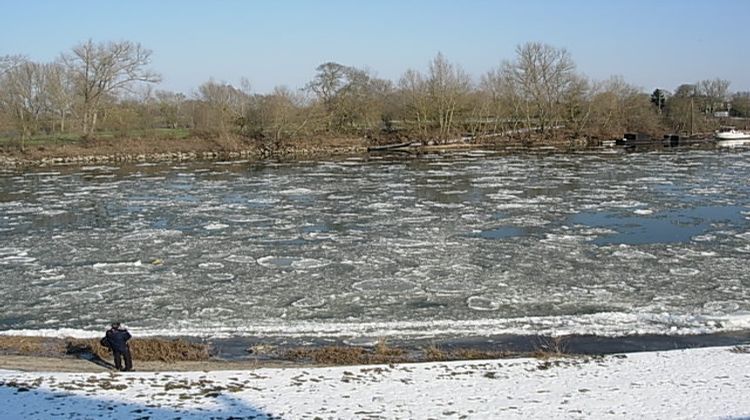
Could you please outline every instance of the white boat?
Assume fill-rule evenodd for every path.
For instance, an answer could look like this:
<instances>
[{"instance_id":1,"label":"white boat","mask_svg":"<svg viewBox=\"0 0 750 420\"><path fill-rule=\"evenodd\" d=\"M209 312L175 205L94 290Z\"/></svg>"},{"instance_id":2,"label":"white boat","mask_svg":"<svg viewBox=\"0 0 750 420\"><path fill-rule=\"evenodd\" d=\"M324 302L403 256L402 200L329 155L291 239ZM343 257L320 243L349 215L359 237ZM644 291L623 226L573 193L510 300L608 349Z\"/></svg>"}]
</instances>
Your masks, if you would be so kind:
<instances>
[{"instance_id":1,"label":"white boat","mask_svg":"<svg viewBox=\"0 0 750 420\"><path fill-rule=\"evenodd\" d=\"M737 130L733 127L722 127L721 129L715 132L715 138L718 140L727 140L725 141L750 139L750 133L739 130Z\"/></svg>"},{"instance_id":2,"label":"white boat","mask_svg":"<svg viewBox=\"0 0 750 420\"><path fill-rule=\"evenodd\" d=\"M719 140L716 142L717 146L722 147L727 147L731 148L736 147L745 147L750 146L750 137L748 138L732 140Z\"/></svg>"}]
</instances>

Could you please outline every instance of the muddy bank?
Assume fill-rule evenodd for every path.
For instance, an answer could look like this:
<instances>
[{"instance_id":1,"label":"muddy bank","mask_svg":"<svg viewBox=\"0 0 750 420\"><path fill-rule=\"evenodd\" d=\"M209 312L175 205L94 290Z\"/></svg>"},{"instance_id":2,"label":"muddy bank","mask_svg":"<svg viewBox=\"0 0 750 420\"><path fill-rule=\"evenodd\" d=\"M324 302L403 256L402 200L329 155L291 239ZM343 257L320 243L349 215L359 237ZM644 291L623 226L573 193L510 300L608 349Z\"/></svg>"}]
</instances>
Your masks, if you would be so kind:
<instances>
[{"instance_id":1,"label":"muddy bank","mask_svg":"<svg viewBox=\"0 0 750 420\"><path fill-rule=\"evenodd\" d=\"M367 340L363 339L343 340L237 337L205 340L192 337L170 338L143 338L134 340L134 358L139 371L176 370L209 370L250 369L260 367L328 366L337 365L381 364L530 357L547 358L573 355L590 356L722 346L742 346L750 344L750 331L685 336L643 335L620 337L606 337L587 335L577 335L554 337L533 335L529 336L508 335L487 337L466 337L441 339L393 340ZM97 346L98 340L65 339L44 337L0 337L0 369L94 371L111 368L111 356L106 350Z\"/></svg>"},{"instance_id":2,"label":"muddy bank","mask_svg":"<svg viewBox=\"0 0 750 420\"><path fill-rule=\"evenodd\" d=\"M241 138L208 138L191 137L184 139L103 139L53 143L35 146L29 146L22 152L18 148L7 146L0 149L0 167L13 168L60 165L77 165L111 163L154 162L212 160L235 160L239 159L258 160L270 157L296 159L320 156L331 156L361 154L367 152L367 144L364 139L358 138L325 139L285 144L271 148L268 145Z\"/></svg>"},{"instance_id":3,"label":"muddy bank","mask_svg":"<svg viewBox=\"0 0 750 420\"><path fill-rule=\"evenodd\" d=\"M0 147L0 168L19 169L27 167L40 167L60 165L114 164L228 160L243 160L258 161L269 158L287 160L357 156L368 154L368 148L375 143L365 138L336 138L310 139L271 146L251 140L233 137L225 138L207 138L191 137L184 139L101 139L54 143L28 146L23 152L12 146ZM584 140L549 141L505 138L472 142L462 141L445 144L415 141L412 147L397 150L398 153L416 154L463 150L484 149L512 152L535 150L550 151L581 150L591 146Z\"/></svg>"}]
</instances>

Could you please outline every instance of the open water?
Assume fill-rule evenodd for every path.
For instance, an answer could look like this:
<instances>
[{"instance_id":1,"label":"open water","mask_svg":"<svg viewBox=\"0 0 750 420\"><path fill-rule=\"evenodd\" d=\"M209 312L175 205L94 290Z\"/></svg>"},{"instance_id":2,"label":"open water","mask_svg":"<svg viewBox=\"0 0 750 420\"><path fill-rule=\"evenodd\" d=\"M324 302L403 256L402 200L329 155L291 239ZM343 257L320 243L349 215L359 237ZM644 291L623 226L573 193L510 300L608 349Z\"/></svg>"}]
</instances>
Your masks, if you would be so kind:
<instances>
[{"instance_id":1,"label":"open water","mask_svg":"<svg viewBox=\"0 0 750 420\"><path fill-rule=\"evenodd\" d=\"M693 334L750 330L750 150L735 149L659 153L596 153L499 155L484 151L408 158L379 158L267 164L227 162L123 166L56 167L21 173L0 173L0 334L99 336L110 320L121 320L139 335L368 338L372 337L417 338L513 334L595 334L612 337L634 334Z\"/></svg>"}]
</instances>

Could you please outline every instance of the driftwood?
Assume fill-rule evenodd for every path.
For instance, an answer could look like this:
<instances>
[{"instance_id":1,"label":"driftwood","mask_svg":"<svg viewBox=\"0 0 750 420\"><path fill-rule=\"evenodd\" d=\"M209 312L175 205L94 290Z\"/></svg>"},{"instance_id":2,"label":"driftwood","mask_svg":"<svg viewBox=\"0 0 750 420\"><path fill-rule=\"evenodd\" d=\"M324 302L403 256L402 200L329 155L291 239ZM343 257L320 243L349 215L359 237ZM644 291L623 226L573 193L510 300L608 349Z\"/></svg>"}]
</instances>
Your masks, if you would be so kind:
<instances>
[{"instance_id":1,"label":"driftwood","mask_svg":"<svg viewBox=\"0 0 750 420\"><path fill-rule=\"evenodd\" d=\"M405 148L419 145L419 143L417 142L408 141L408 142L399 143L373 146L370 146L366 149L369 151L385 151L397 149L401 149Z\"/></svg>"}]
</instances>

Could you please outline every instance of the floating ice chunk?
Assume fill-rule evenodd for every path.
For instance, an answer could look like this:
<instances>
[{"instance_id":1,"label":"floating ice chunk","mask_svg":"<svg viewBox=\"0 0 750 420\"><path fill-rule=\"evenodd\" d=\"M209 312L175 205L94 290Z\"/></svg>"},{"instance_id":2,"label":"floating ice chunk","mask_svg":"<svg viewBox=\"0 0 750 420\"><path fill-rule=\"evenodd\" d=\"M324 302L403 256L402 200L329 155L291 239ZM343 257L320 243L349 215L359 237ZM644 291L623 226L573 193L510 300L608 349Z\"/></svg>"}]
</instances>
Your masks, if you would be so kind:
<instances>
[{"instance_id":1,"label":"floating ice chunk","mask_svg":"<svg viewBox=\"0 0 750 420\"><path fill-rule=\"evenodd\" d=\"M218 281L227 281L231 280L235 278L235 275L231 273L210 273L207 275L210 279Z\"/></svg>"},{"instance_id":2,"label":"floating ice chunk","mask_svg":"<svg viewBox=\"0 0 750 420\"><path fill-rule=\"evenodd\" d=\"M589 238L583 236L573 235L560 234L548 233L545 238L540 241L546 243L576 243L581 242Z\"/></svg>"},{"instance_id":3,"label":"floating ice chunk","mask_svg":"<svg viewBox=\"0 0 750 420\"><path fill-rule=\"evenodd\" d=\"M26 255L28 251L28 250L18 248L8 247L0 247L0 257L12 256L19 255Z\"/></svg>"},{"instance_id":4,"label":"floating ice chunk","mask_svg":"<svg viewBox=\"0 0 750 420\"><path fill-rule=\"evenodd\" d=\"M284 195L305 195L312 194L315 192L312 190L307 188L299 187L298 188L294 188L280 191L277 193Z\"/></svg>"},{"instance_id":5,"label":"floating ice chunk","mask_svg":"<svg viewBox=\"0 0 750 420\"><path fill-rule=\"evenodd\" d=\"M139 259L134 261L113 262L109 262L97 263L93 264L93 268L99 270L108 268L113 267L139 267L143 265Z\"/></svg>"},{"instance_id":6,"label":"floating ice chunk","mask_svg":"<svg viewBox=\"0 0 750 420\"><path fill-rule=\"evenodd\" d=\"M295 307L302 308L316 308L320 307L325 306L326 300L322 298L318 297L308 296L294 301L291 305Z\"/></svg>"},{"instance_id":7,"label":"floating ice chunk","mask_svg":"<svg viewBox=\"0 0 750 420\"><path fill-rule=\"evenodd\" d=\"M206 262L202 263L199 263L197 267L208 270L216 270L220 269L224 267L224 264L223 264L219 262Z\"/></svg>"},{"instance_id":8,"label":"floating ice chunk","mask_svg":"<svg viewBox=\"0 0 750 420\"><path fill-rule=\"evenodd\" d=\"M434 207L440 208L455 209L460 209L465 207L464 205L457 203L446 203L430 202L429 204Z\"/></svg>"},{"instance_id":9,"label":"floating ice chunk","mask_svg":"<svg viewBox=\"0 0 750 420\"><path fill-rule=\"evenodd\" d=\"M699 274L701 271L697 269L693 268L685 267L679 267L677 268L673 268L669 270L671 275L672 274L678 276L693 276Z\"/></svg>"},{"instance_id":10,"label":"floating ice chunk","mask_svg":"<svg viewBox=\"0 0 750 420\"><path fill-rule=\"evenodd\" d=\"M285 267L297 269L312 269L325 267L330 264L330 261L322 259L318 259L295 257L271 256L267 256L257 259L257 263L262 266L272 268Z\"/></svg>"},{"instance_id":11,"label":"floating ice chunk","mask_svg":"<svg viewBox=\"0 0 750 420\"><path fill-rule=\"evenodd\" d=\"M296 269L312 269L321 268L326 266L330 264L330 261L322 259L303 258L299 258L291 263L291 266Z\"/></svg>"},{"instance_id":12,"label":"floating ice chunk","mask_svg":"<svg viewBox=\"0 0 750 420\"><path fill-rule=\"evenodd\" d=\"M36 262L36 258L26 256L25 253L22 255L12 255L0 258L0 265L19 264L26 264Z\"/></svg>"},{"instance_id":13,"label":"floating ice chunk","mask_svg":"<svg viewBox=\"0 0 750 420\"><path fill-rule=\"evenodd\" d=\"M213 222L215 223L209 223L208 225L204 226L204 229L209 230L220 230L225 229L230 226L229 225L221 223Z\"/></svg>"},{"instance_id":14,"label":"floating ice chunk","mask_svg":"<svg viewBox=\"0 0 750 420\"><path fill-rule=\"evenodd\" d=\"M486 297L480 296L472 296L467 299L467 305L470 309L478 311L495 311L500 308L500 304L497 302Z\"/></svg>"},{"instance_id":15,"label":"floating ice chunk","mask_svg":"<svg viewBox=\"0 0 750 420\"><path fill-rule=\"evenodd\" d=\"M633 259L654 259L657 257L653 255L644 251L628 247L627 245L620 245L620 248L614 252L613 252L612 256L620 258L632 260Z\"/></svg>"},{"instance_id":16,"label":"floating ice chunk","mask_svg":"<svg viewBox=\"0 0 750 420\"><path fill-rule=\"evenodd\" d=\"M694 240L692 241L701 242L708 242L716 240L716 235L710 234L706 234L702 235L698 235L690 239Z\"/></svg>"},{"instance_id":17,"label":"floating ice chunk","mask_svg":"<svg viewBox=\"0 0 750 420\"><path fill-rule=\"evenodd\" d=\"M410 281L402 279L376 279L372 280L368 280L357 282L351 285L353 289L364 292L370 291L374 291L388 294L399 293L411 290L415 290L418 286L416 284Z\"/></svg>"},{"instance_id":18,"label":"floating ice chunk","mask_svg":"<svg viewBox=\"0 0 750 420\"><path fill-rule=\"evenodd\" d=\"M155 239L165 237L171 237L178 236L182 235L182 232L178 230L158 229L148 229L139 231L126 235L121 238L122 241L145 241L151 239Z\"/></svg>"},{"instance_id":19,"label":"floating ice chunk","mask_svg":"<svg viewBox=\"0 0 750 420\"><path fill-rule=\"evenodd\" d=\"M653 210L649 209L637 209L632 212L638 215L648 215L653 214Z\"/></svg>"},{"instance_id":20,"label":"floating ice chunk","mask_svg":"<svg viewBox=\"0 0 750 420\"><path fill-rule=\"evenodd\" d=\"M145 272L143 269L144 266L140 260L135 261L113 262L93 263L93 269L107 275L126 275L139 274Z\"/></svg>"},{"instance_id":21,"label":"floating ice chunk","mask_svg":"<svg viewBox=\"0 0 750 420\"><path fill-rule=\"evenodd\" d=\"M38 213L41 215L50 216L50 217L62 215L67 213L67 211L63 210L45 210Z\"/></svg>"},{"instance_id":22,"label":"floating ice chunk","mask_svg":"<svg viewBox=\"0 0 750 420\"><path fill-rule=\"evenodd\" d=\"M256 261L255 257L250 256L246 255L235 255L233 254L225 258L225 260L231 262L247 264L252 263L254 264Z\"/></svg>"}]
</instances>

